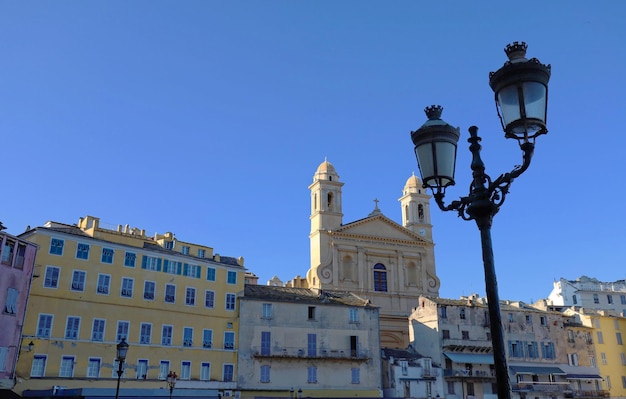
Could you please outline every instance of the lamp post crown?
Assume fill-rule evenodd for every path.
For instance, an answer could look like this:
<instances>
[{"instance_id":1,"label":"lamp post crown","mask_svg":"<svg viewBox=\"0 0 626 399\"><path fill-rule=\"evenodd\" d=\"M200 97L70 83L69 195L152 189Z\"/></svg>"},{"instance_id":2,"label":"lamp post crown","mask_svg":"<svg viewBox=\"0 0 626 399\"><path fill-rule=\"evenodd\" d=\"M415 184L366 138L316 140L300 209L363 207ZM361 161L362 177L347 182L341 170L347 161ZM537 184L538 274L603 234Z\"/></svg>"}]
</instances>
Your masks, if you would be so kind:
<instances>
[{"instance_id":1,"label":"lamp post crown","mask_svg":"<svg viewBox=\"0 0 626 399\"><path fill-rule=\"evenodd\" d=\"M430 105L432 106L427 106L424 110L429 120L432 120L441 119L442 111L443 111L443 107L439 105Z\"/></svg>"},{"instance_id":2,"label":"lamp post crown","mask_svg":"<svg viewBox=\"0 0 626 399\"><path fill-rule=\"evenodd\" d=\"M504 50L508 57L511 62L517 59L521 59L525 58L527 48L529 48L525 42L518 42L516 41L511 44L507 44Z\"/></svg>"}]
</instances>

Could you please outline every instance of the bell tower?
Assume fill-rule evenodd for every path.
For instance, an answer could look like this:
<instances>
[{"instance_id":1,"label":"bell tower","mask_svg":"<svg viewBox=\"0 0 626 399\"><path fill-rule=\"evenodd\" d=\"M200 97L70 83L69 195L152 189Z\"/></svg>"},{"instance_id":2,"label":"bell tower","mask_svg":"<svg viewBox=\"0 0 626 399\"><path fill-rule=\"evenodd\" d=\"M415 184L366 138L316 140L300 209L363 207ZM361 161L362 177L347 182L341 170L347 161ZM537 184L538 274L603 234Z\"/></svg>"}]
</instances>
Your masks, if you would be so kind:
<instances>
[{"instance_id":1,"label":"bell tower","mask_svg":"<svg viewBox=\"0 0 626 399\"><path fill-rule=\"evenodd\" d=\"M413 174L407 181L404 187L402 196L399 200L401 204L402 212L402 225L413 232L432 241L432 226L430 216L430 196L422 185L421 180Z\"/></svg>"}]
</instances>

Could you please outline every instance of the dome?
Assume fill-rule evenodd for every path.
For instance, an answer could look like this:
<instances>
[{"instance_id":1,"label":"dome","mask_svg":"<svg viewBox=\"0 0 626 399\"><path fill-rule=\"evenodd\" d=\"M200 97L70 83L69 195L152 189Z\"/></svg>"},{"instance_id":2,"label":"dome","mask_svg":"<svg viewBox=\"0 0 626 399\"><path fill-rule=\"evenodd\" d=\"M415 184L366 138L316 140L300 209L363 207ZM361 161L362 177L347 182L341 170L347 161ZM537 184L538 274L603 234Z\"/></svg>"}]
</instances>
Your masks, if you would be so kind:
<instances>
[{"instance_id":1,"label":"dome","mask_svg":"<svg viewBox=\"0 0 626 399\"><path fill-rule=\"evenodd\" d=\"M422 193L422 190L424 190L422 181L414 174L406 181L406 183L403 190L404 194L413 193Z\"/></svg>"},{"instance_id":2,"label":"dome","mask_svg":"<svg viewBox=\"0 0 626 399\"><path fill-rule=\"evenodd\" d=\"M332 173L336 174L336 171L334 167L331 163L326 160L320 164L317 169L316 173Z\"/></svg>"},{"instance_id":3,"label":"dome","mask_svg":"<svg viewBox=\"0 0 626 399\"><path fill-rule=\"evenodd\" d=\"M314 175L313 179L314 181L318 180L339 181L339 176L336 171L334 166L325 159L318 167Z\"/></svg>"}]
</instances>

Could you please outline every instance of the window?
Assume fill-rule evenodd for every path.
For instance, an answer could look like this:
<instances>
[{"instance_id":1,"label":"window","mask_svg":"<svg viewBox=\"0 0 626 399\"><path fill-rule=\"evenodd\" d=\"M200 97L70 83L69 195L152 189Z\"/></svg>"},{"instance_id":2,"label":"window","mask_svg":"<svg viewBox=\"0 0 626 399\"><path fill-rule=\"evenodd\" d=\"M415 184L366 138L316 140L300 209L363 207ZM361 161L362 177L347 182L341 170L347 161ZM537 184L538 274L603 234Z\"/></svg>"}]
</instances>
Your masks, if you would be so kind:
<instances>
[{"instance_id":1,"label":"window","mask_svg":"<svg viewBox=\"0 0 626 399\"><path fill-rule=\"evenodd\" d=\"M102 251L101 262L110 264L114 262L113 261L114 250L109 248L103 248Z\"/></svg>"},{"instance_id":2,"label":"window","mask_svg":"<svg viewBox=\"0 0 626 399\"><path fill-rule=\"evenodd\" d=\"M97 294L108 295L110 286L111 276L109 275L103 274L99 274L98 276L97 289L97 291L96 289Z\"/></svg>"},{"instance_id":3,"label":"window","mask_svg":"<svg viewBox=\"0 0 626 399\"><path fill-rule=\"evenodd\" d=\"M607 365L607 362L606 353L602 352L601 355L601 361L603 365Z\"/></svg>"},{"instance_id":4,"label":"window","mask_svg":"<svg viewBox=\"0 0 626 399\"><path fill-rule=\"evenodd\" d=\"M17 304L19 293L20 292L16 289L12 288L8 288L6 300L3 312L10 315L15 315L17 312Z\"/></svg>"},{"instance_id":5,"label":"window","mask_svg":"<svg viewBox=\"0 0 626 399\"><path fill-rule=\"evenodd\" d=\"M210 379L210 363L206 362L202 362L201 365L200 376L200 380L205 381L209 381Z\"/></svg>"},{"instance_id":6,"label":"window","mask_svg":"<svg viewBox=\"0 0 626 399\"><path fill-rule=\"evenodd\" d=\"M575 353L569 353L568 355L567 353L568 359L568 364L571 366L578 366L578 355Z\"/></svg>"},{"instance_id":7,"label":"window","mask_svg":"<svg viewBox=\"0 0 626 399\"><path fill-rule=\"evenodd\" d=\"M452 381L447 381L447 388L448 394L454 394L455 392L454 386L454 382Z\"/></svg>"},{"instance_id":8,"label":"window","mask_svg":"<svg viewBox=\"0 0 626 399\"><path fill-rule=\"evenodd\" d=\"M309 306L308 309L308 320L315 320L316 313L316 309L315 306Z\"/></svg>"},{"instance_id":9,"label":"window","mask_svg":"<svg viewBox=\"0 0 626 399\"><path fill-rule=\"evenodd\" d=\"M88 361L87 374L85 375L89 378L99 378L100 374L101 363L101 359L97 358L89 358Z\"/></svg>"},{"instance_id":10,"label":"window","mask_svg":"<svg viewBox=\"0 0 626 399\"><path fill-rule=\"evenodd\" d=\"M86 272L78 270L74 270L73 273L72 281L71 286L71 290L76 291L84 291L84 287L86 275Z\"/></svg>"},{"instance_id":11,"label":"window","mask_svg":"<svg viewBox=\"0 0 626 399\"><path fill-rule=\"evenodd\" d=\"M192 347L193 345L193 328L189 327L184 327L183 330L183 346L188 347Z\"/></svg>"},{"instance_id":12,"label":"window","mask_svg":"<svg viewBox=\"0 0 626 399\"><path fill-rule=\"evenodd\" d=\"M147 379L148 365L148 359L138 359L137 363L136 374L136 378L139 379Z\"/></svg>"},{"instance_id":13,"label":"window","mask_svg":"<svg viewBox=\"0 0 626 399\"><path fill-rule=\"evenodd\" d=\"M572 296L572 301L575 306L577 303L577 296L575 295Z\"/></svg>"},{"instance_id":14,"label":"window","mask_svg":"<svg viewBox=\"0 0 626 399\"><path fill-rule=\"evenodd\" d=\"M307 382L310 383L317 383L317 368L314 366L309 366L307 369Z\"/></svg>"},{"instance_id":15,"label":"window","mask_svg":"<svg viewBox=\"0 0 626 399\"><path fill-rule=\"evenodd\" d=\"M510 322L514 322L514 317L513 313L509 313L508 316L508 321Z\"/></svg>"},{"instance_id":16,"label":"window","mask_svg":"<svg viewBox=\"0 0 626 399\"><path fill-rule=\"evenodd\" d=\"M124 339L128 342L129 326L129 322L127 321L118 321L116 338L116 342L120 342L123 338Z\"/></svg>"},{"instance_id":17,"label":"window","mask_svg":"<svg viewBox=\"0 0 626 399\"><path fill-rule=\"evenodd\" d=\"M52 238L51 241L50 250L50 254L57 255L62 255L63 253L64 240L60 239Z\"/></svg>"},{"instance_id":18,"label":"window","mask_svg":"<svg viewBox=\"0 0 626 399\"><path fill-rule=\"evenodd\" d=\"M144 292L143 296L145 300L154 300L156 287L156 283L153 281L145 281L144 284Z\"/></svg>"},{"instance_id":19,"label":"window","mask_svg":"<svg viewBox=\"0 0 626 399\"><path fill-rule=\"evenodd\" d=\"M207 270L207 280L210 281L216 281L216 269L214 268L208 267Z\"/></svg>"},{"instance_id":20,"label":"window","mask_svg":"<svg viewBox=\"0 0 626 399\"><path fill-rule=\"evenodd\" d=\"M181 364L181 368L180 379L183 380L189 380L190 378L191 362L189 361L182 361Z\"/></svg>"},{"instance_id":21,"label":"window","mask_svg":"<svg viewBox=\"0 0 626 399\"><path fill-rule=\"evenodd\" d=\"M441 306L440 310L441 314L441 318L443 319L447 319L447 307L445 306Z\"/></svg>"},{"instance_id":22,"label":"window","mask_svg":"<svg viewBox=\"0 0 626 399\"><path fill-rule=\"evenodd\" d=\"M619 324L619 320L617 318L615 319L614 320L614 329L616 330L620 330Z\"/></svg>"},{"instance_id":23,"label":"window","mask_svg":"<svg viewBox=\"0 0 626 399\"><path fill-rule=\"evenodd\" d=\"M555 353L555 347L553 342L546 342L542 343L542 352L543 358L548 359L554 359L556 358Z\"/></svg>"},{"instance_id":24,"label":"window","mask_svg":"<svg viewBox=\"0 0 626 399\"><path fill-rule=\"evenodd\" d=\"M450 339L450 331L448 330L442 330L442 339Z\"/></svg>"},{"instance_id":25,"label":"window","mask_svg":"<svg viewBox=\"0 0 626 399\"><path fill-rule=\"evenodd\" d=\"M69 378L73 377L74 363L74 357L72 356L63 356L61 362L61 364L59 372L59 377L62 377Z\"/></svg>"},{"instance_id":26,"label":"window","mask_svg":"<svg viewBox=\"0 0 626 399\"><path fill-rule=\"evenodd\" d=\"M597 334L597 340L598 344L604 344L603 339L603 335L601 331L598 331Z\"/></svg>"},{"instance_id":27,"label":"window","mask_svg":"<svg viewBox=\"0 0 626 399\"><path fill-rule=\"evenodd\" d=\"M621 333L619 332L617 332L616 335L617 344L619 345L623 345Z\"/></svg>"},{"instance_id":28,"label":"window","mask_svg":"<svg viewBox=\"0 0 626 399\"><path fill-rule=\"evenodd\" d=\"M523 343L520 341L509 341L509 355L512 357L517 357L519 358L524 357L524 349L522 345Z\"/></svg>"},{"instance_id":29,"label":"window","mask_svg":"<svg viewBox=\"0 0 626 399\"><path fill-rule=\"evenodd\" d=\"M529 342L527 343L527 347L528 357L531 358L539 358L539 354L537 342Z\"/></svg>"},{"instance_id":30,"label":"window","mask_svg":"<svg viewBox=\"0 0 626 399\"><path fill-rule=\"evenodd\" d=\"M175 291L176 289L175 285L167 284L165 288L165 302L168 303L175 303Z\"/></svg>"},{"instance_id":31,"label":"window","mask_svg":"<svg viewBox=\"0 0 626 399\"><path fill-rule=\"evenodd\" d=\"M467 395L472 397L476 395L475 394L474 383L472 382L467 382L466 385L467 391Z\"/></svg>"},{"instance_id":32,"label":"window","mask_svg":"<svg viewBox=\"0 0 626 399\"><path fill-rule=\"evenodd\" d=\"M172 250L174 247L174 241L165 241L163 245L165 249Z\"/></svg>"},{"instance_id":33,"label":"window","mask_svg":"<svg viewBox=\"0 0 626 399\"><path fill-rule=\"evenodd\" d=\"M205 250L203 249L198 249L198 257L201 258L205 258Z\"/></svg>"},{"instance_id":34,"label":"window","mask_svg":"<svg viewBox=\"0 0 626 399\"><path fill-rule=\"evenodd\" d=\"M190 247L188 246L182 246L181 251L183 255L188 255L190 250Z\"/></svg>"},{"instance_id":35,"label":"window","mask_svg":"<svg viewBox=\"0 0 626 399\"><path fill-rule=\"evenodd\" d=\"M622 365L626 365L626 354L624 353L620 353L620 356Z\"/></svg>"},{"instance_id":36,"label":"window","mask_svg":"<svg viewBox=\"0 0 626 399\"><path fill-rule=\"evenodd\" d=\"M103 341L104 339L105 325L105 320L103 319L95 319L93 320L92 331L92 338L91 336L92 341Z\"/></svg>"},{"instance_id":37,"label":"window","mask_svg":"<svg viewBox=\"0 0 626 399\"><path fill-rule=\"evenodd\" d=\"M121 296L123 297L132 298L133 294L133 289L134 281L132 278L128 278L124 277L122 280L121 292Z\"/></svg>"},{"instance_id":38,"label":"window","mask_svg":"<svg viewBox=\"0 0 626 399\"><path fill-rule=\"evenodd\" d=\"M607 300L608 304L613 304L613 299L612 295L608 294L607 295Z\"/></svg>"},{"instance_id":39,"label":"window","mask_svg":"<svg viewBox=\"0 0 626 399\"><path fill-rule=\"evenodd\" d=\"M87 260L89 257L89 251L90 247L88 244L78 243L76 257L79 259L83 259Z\"/></svg>"},{"instance_id":40,"label":"window","mask_svg":"<svg viewBox=\"0 0 626 399\"><path fill-rule=\"evenodd\" d=\"M573 330L569 330L567 331L568 337L567 341L571 343L575 342L574 335L574 334Z\"/></svg>"},{"instance_id":41,"label":"window","mask_svg":"<svg viewBox=\"0 0 626 399\"><path fill-rule=\"evenodd\" d=\"M226 382L232 382L233 380L234 369L234 365L232 364L224 364L223 367L223 381Z\"/></svg>"},{"instance_id":42,"label":"window","mask_svg":"<svg viewBox=\"0 0 626 399\"><path fill-rule=\"evenodd\" d=\"M360 384L360 369L358 368L351 368L351 383L354 384Z\"/></svg>"},{"instance_id":43,"label":"window","mask_svg":"<svg viewBox=\"0 0 626 399\"><path fill-rule=\"evenodd\" d=\"M404 360L400 360L399 362L401 367L401 372L404 376L408 375L408 361Z\"/></svg>"},{"instance_id":44,"label":"window","mask_svg":"<svg viewBox=\"0 0 626 399\"><path fill-rule=\"evenodd\" d=\"M26 245L18 243L18 247L16 260L14 266L15 268L19 269L23 269L26 251Z\"/></svg>"},{"instance_id":45,"label":"window","mask_svg":"<svg viewBox=\"0 0 626 399\"><path fill-rule=\"evenodd\" d=\"M547 318L544 316L540 316L540 324L543 326L547 326Z\"/></svg>"},{"instance_id":46,"label":"window","mask_svg":"<svg viewBox=\"0 0 626 399\"><path fill-rule=\"evenodd\" d=\"M40 314L39 317L36 336L42 338L48 338L51 336L51 332L53 317L53 315L47 314Z\"/></svg>"},{"instance_id":47,"label":"window","mask_svg":"<svg viewBox=\"0 0 626 399\"><path fill-rule=\"evenodd\" d=\"M33 361L31 369L31 377L42 377L44 376L47 357L46 355L35 355Z\"/></svg>"},{"instance_id":48,"label":"window","mask_svg":"<svg viewBox=\"0 0 626 399\"><path fill-rule=\"evenodd\" d=\"M469 331L467 331L463 330L462 333L462 338L463 340L467 340L471 339L469 337Z\"/></svg>"},{"instance_id":49,"label":"window","mask_svg":"<svg viewBox=\"0 0 626 399\"><path fill-rule=\"evenodd\" d=\"M185 263L183 266L183 275L189 277L196 278L200 278L201 274L201 268L199 265L189 264Z\"/></svg>"},{"instance_id":50,"label":"window","mask_svg":"<svg viewBox=\"0 0 626 399\"><path fill-rule=\"evenodd\" d=\"M622 376L622 387L625 388L626 388L626 376Z\"/></svg>"},{"instance_id":51,"label":"window","mask_svg":"<svg viewBox=\"0 0 626 399\"><path fill-rule=\"evenodd\" d=\"M532 324L532 316L530 315L526 315L525 318L526 324Z\"/></svg>"},{"instance_id":52,"label":"window","mask_svg":"<svg viewBox=\"0 0 626 399\"><path fill-rule=\"evenodd\" d=\"M626 304L626 295L620 295L620 303L622 304Z\"/></svg>"},{"instance_id":53,"label":"window","mask_svg":"<svg viewBox=\"0 0 626 399\"><path fill-rule=\"evenodd\" d=\"M165 259L163 265L163 272L170 274L182 274L182 263L180 262Z\"/></svg>"},{"instance_id":54,"label":"window","mask_svg":"<svg viewBox=\"0 0 626 399\"><path fill-rule=\"evenodd\" d=\"M135 267L136 259L136 254L131 252L126 252L125 255L124 262L124 266L129 267Z\"/></svg>"},{"instance_id":55,"label":"window","mask_svg":"<svg viewBox=\"0 0 626 399\"><path fill-rule=\"evenodd\" d=\"M210 349L208 348L212 348L212 333L213 331L209 329L204 329L203 332L203 348Z\"/></svg>"},{"instance_id":56,"label":"window","mask_svg":"<svg viewBox=\"0 0 626 399\"><path fill-rule=\"evenodd\" d=\"M261 355L268 356L270 355L271 351L271 332L267 331L262 331L261 334Z\"/></svg>"},{"instance_id":57,"label":"window","mask_svg":"<svg viewBox=\"0 0 626 399\"><path fill-rule=\"evenodd\" d=\"M159 377L157 377L161 380L165 380L166 379L170 369L170 362L165 360L161 360L160 362L159 371Z\"/></svg>"},{"instance_id":58,"label":"window","mask_svg":"<svg viewBox=\"0 0 626 399\"><path fill-rule=\"evenodd\" d=\"M317 341L316 338L316 334L307 334L307 355L310 357L315 357L317 354L316 345Z\"/></svg>"},{"instance_id":59,"label":"window","mask_svg":"<svg viewBox=\"0 0 626 399\"><path fill-rule=\"evenodd\" d=\"M47 288L58 288L58 283L60 271L61 270L57 267L51 266L47 266L46 269L44 281L44 287Z\"/></svg>"},{"instance_id":60,"label":"window","mask_svg":"<svg viewBox=\"0 0 626 399\"><path fill-rule=\"evenodd\" d=\"M173 326L169 325L163 325L162 330L162 334L161 345L166 346L170 346L172 343Z\"/></svg>"},{"instance_id":61,"label":"window","mask_svg":"<svg viewBox=\"0 0 626 399\"><path fill-rule=\"evenodd\" d=\"M210 308L214 308L214 306L215 292L213 291L207 290L205 293L205 307Z\"/></svg>"},{"instance_id":62,"label":"window","mask_svg":"<svg viewBox=\"0 0 626 399\"><path fill-rule=\"evenodd\" d=\"M611 388L611 383L610 376L606 375L608 376L605 376L605 377L607 388L608 389L610 390Z\"/></svg>"},{"instance_id":63,"label":"window","mask_svg":"<svg viewBox=\"0 0 626 399\"><path fill-rule=\"evenodd\" d=\"M69 316L66 323L65 338L67 339L78 340L80 322L80 318L78 317Z\"/></svg>"},{"instance_id":64,"label":"window","mask_svg":"<svg viewBox=\"0 0 626 399\"><path fill-rule=\"evenodd\" d=\"M189 306L195 306L196 289L191 287L187 287L186 290L186 295L185 304Z\"/></svg>"},{"instance_id":65,"label":"window","mask_svg":"<svg viewBox=\"0 0 626 399\"><path fill-rule=\"evenodd\" d=\"M599 299L598 294L593 294L593 300L594 304L599 304Z\"/></svg>"},{"instance_id":66,"label":"window","mask_svg":"<svg viewBox=\"0 0 626 399\"><path fill-rule=\"evenodd\" d=\"M237 282L237 273L234 271L228 271L227 276L227 283L230 284L236 284Z\"/></svg>"},{"instance_id":67,"label":"window","mask_svg":"<svg viewBox=\"0 0 626 399\"><path fill-rule=\"evenodd\" d=\"M15 242L8 239L5 242L4 249L2 252L2 256L0 260L1 263L6 265L11 266L13 261L13 254L15 246Z\"/></svg>"},{"instance_id":68,"label":"window","mask_svg":"<svg viewBox=\"0 0 626 399\"><path fill-rule=\"evenodd\" d=\"M261 318L270 319L272 318L272 304L270 303L263 303L262 306L262 313Z\"/></svg>"},{"instance_id":69,"label":"window","mask_svg":"<svg viewBox=\"0 0 626 399\"><path fill-rule=\"evenodd\" d=\"M144 255L142 259L142 269L144 269L154 271L160 271L161 267L161 259L159 258Z\"/></svg>"},{"instance_id":70,"label":"window","mask_svg":"<svg viewBox=\"0 0 626 399\"><path fill-rule=\"evenodd\" d=\"M466 309L464 307L460 307L462 308L459 308L459 316L461 320L462 320L466 319Z\"/></svg>"},{"instance_id":71,"label":"window","mask_svg":"<svg viewBox=\"0 0 626 399\"><path fill-rule=\"evenodd\" d=\"M233 332L224 332L224 349L231 350L235 349L234 348L235 338L235 333Z\"/></svg>"},{"instance_id":72,"label":"window","mask_svg":"<svg viewBox=\"0 0 626 399\"><path fill-rule=\"evenodd\" d=\"M235 294L231 293L227 293L226 296L226 304L225 309L228 310L234 311L235 309L236 298Z\"/></svg>"},{"instance_id":73,"label":"window","mask_svg":"<svg viewBox=\"0 0 626 399\"><path fill-rule=\"evenodd\" d=\"M387 275L385 266L379 263L374 266L374 272L373 276L374 284L374 290L381 292L387 292Z\"/></svg>"},{"instance_id":74,"label":"window","mask_svg":"<svg viewBox=\"0 0 626 399\"><path fill-rule=\"evenodd\" d=\"M151 329L152 325L148 323L141 323L140 332L140 344L150 344L151 342Z\"/></svg>"},{"instance_id":75,"label":"window","mask_svg":"<svg viewBox=\"0 0 626 399\"><path fill-rule=\"evenodd\" d=\"M268 365L261 365L260 370L260 382L263 383L269 383L270 381L270 366Z\"/></svg>"},{"instance_id":76,"label":"window","mask_svg":"<svg viewBox=\"0 0 626 399\"><path fill-rule=\"evenodd\" d=\"M597 368L596 358L592 356L590 356L589 359L590 366L595 368L596 366Z\"/></svg>"},{"instance_id":77,"label":"window","mask_svg":"<svg viewBox=\"0 0 626 399\"><path fill-rule=\"evenodd\" d=\"M352 309L349 309L349 322L352 323L357 323L358 321L358 309L354 308L350 308Z\"/></svg>"}]
</instances>

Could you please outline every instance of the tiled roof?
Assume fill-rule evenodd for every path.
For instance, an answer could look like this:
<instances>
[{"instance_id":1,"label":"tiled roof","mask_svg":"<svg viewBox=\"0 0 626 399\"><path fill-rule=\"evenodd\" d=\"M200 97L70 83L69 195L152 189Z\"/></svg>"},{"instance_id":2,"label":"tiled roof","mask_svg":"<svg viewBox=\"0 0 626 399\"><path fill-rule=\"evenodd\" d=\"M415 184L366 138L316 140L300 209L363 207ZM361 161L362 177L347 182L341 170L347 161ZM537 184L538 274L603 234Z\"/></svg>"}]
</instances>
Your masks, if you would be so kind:
<instances>
[{"instance_id":1,"label":"tiled roof","mask_svg":"<svg viewBox=\"0 0 626 399\"><path fill-rule=\"evenodd\" d=\"M331 305L373 307L369 301L347 291L335 291L300 288L259 285L249 284L245 286L244 299L255 299L282 302L291 302L313 304Z\"/></svg>"}]
</instances>

